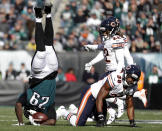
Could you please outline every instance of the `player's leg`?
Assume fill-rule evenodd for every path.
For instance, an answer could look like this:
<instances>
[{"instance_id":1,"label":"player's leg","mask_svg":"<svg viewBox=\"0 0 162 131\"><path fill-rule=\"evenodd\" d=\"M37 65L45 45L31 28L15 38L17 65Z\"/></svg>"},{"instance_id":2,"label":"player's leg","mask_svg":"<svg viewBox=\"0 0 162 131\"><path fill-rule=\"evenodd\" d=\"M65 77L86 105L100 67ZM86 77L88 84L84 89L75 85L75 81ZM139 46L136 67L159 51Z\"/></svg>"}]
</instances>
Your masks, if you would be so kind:
<instances>
[{"instance_id":1,"label":"player's leg","mask_svg":"<svg viewBox=\"0 0 162 131\"><path fill-rule=\"evenodd\" d=\"M95 106L95 100L91 94L91 92L92 91L88 90L84 97L85 98L83 98L78 110L76 121L76 125L79 126L83 126L85 125L88 118L91 114Z\"/></svg>"},{"instance_id":2,"label":"player's leg","mask_svg":"<svg viewBox=\"0 0 162 131\"><path fill-rule=\"evenodd\" d=\"M62 106L56 111L59 114L65 118L69 121L71 125L76 126L84 126L88 118L92 112L95 105L95 101L96 102L91 93L91 89L90 91L89 87L87 87L86 90L85 90L82 92L80 105L78 110L77 115L74 115L70 113Z\"/></svg>"},{"instance_id":3,"label":"player's leg","mask_svg":"<svg viewBox=\"0 0 162 131\"><path fill-rule=\"evenodd\" d=\"M92 112L95 106L96 101L95 100L93 97L89 86L85 88L84 89L82 92L81 96L81 100L79 108L76 116L71 114L68 115L67 118L73 126L84 126L88 118Z\"/></svg>"},{"instance_id":4,"label":"player's leg","mask_svg":"<svg viewBox=\"0 0 162 131\"><path fill-rule=\"evenodd\" d=\"M44 41L44 34L42 24L42 9L37 7L34 8L35 12L36 19L35 30L35 34L36 50L35 55L33 57L32 62L31 66L32 65L31 69L32 71L32 76L37 78L39 73L40 73L45 66L46 64L45 59L46 55Z\"/></svg>"},{"instance_id":5,"label":"player's leg","mask_svg":"<svg viewBox=\"0 0 162 131\"><path fill-rule=\"evenodd\" d=\"M45 7L44 11L46 14L46 22L44 36L45 37L44 40L46 50L47 54L46 59L47 65L49 69L49 73L53 73L52 72L57 70L58 68L58 62L57 58L53 45L54 31L52 22L51 13L52 5L45 5Z\"/></svg>"}]
</instances>

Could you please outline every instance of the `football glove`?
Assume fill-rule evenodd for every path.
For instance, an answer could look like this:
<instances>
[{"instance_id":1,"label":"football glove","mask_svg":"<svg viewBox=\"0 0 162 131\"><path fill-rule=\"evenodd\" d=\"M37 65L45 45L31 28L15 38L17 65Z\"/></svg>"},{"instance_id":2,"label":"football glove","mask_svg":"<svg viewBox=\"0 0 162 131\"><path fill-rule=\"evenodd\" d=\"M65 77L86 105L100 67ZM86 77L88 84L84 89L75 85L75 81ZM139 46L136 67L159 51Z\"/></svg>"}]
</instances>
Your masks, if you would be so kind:
<instances>
[{"instance_id":1,"label":"football glove","mask_svg":"<svg viewBox=\"0 0 162 131\"><path fill-rule=\"evenodd\" d=\"M26 124L22 123L19 123L15 124L11 124L14 126L24 126Z\"/></svg>"},{"instance_id":2,"label":"football glove","mask_svg":"<svg viewBox=\"0 0 162 131\"><path fill-rule=\"evenodd\" d=\"M29 109L31 110L26 110L32 115L36 113L36 111L35 110Z\"/></svg>"},{"instance_id":3,"label":"football glove","mask_svg":"<svg viewBox=\"0 0 162 131\"><path fill-rule=\"evenodd\" d=\"M87 72L91 72L90 71L92 67L92 64L89 62L90 63L86 63L85 65L85 69Z\"/></svg>"},{"instance_id":4,"label":"football glove","mask_svg":"<svg viewBox=\"0 0 162 131\"><path fill-rule=\"evenodd\" d=\"M89 51L92 50L96 50L98 47L98 45L84 45L85 50Z\"/></svg>"},{"instance_id":5,"label":"football glove","mask_svg":"<svg viewBox=\"0 0 162 131\"><path fill-rule=\"evenodd\" d=\"M36 123L31 115L30 114L29 119L30 123L35 126L40 126L40 124Z\"/></svg>"},{"instance_id":6,"label":"football glove","mask_svg":"<svg viewBox=\"0 0 162 131\"><path fill-rule=\"evenodd\" d=\"M99 127L103 127L105 122L103 113L98 113L98 120L96 126Z\"/></svg>"}]
</instances>

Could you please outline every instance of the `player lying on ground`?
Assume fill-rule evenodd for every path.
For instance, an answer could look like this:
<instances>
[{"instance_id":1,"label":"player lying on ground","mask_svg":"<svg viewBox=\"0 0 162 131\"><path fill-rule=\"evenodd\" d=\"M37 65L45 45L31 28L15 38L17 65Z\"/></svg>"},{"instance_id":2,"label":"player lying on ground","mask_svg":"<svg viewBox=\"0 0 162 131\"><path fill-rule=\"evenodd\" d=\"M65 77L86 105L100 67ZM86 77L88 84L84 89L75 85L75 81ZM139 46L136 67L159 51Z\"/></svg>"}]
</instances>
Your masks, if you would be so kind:
<instances>
[{"instance_id":1,"label":"player lying on ground","mask_svg":"<svg viewBox=\"0 0 162 131\"><path fill-rule=\"evenodd\" d=\"M130 125L134 127L135 126L134 115L133 96L134 85L138 82L141 72L139 68L135 65L132 65L127 67L119 74L117 74L113 72L109 74L105 77L97 82L85 88L81 95L81 100L77 115L70 114L62 105L57 111L58 118L62 116L68 120L69 120L71 125L76 126L84 126L86 123L88 117L94 113L95 115L95 117L97 122L97 126L104 126L106 116L104 103L106 98L109 97L117 97L121 96L126 95L127 111L128 116L130 123ZM95 113L94 112L96 108L97 114Z\"/></svg>"},{"instance_id":2,"label":"player lying on ground","mask_svg":"<svg viewBox=\"0 0 162 131\"><path fill-rule=\"evenodd\" d=\"M101 52L92 60L88 63L85 64L85 70L90 71L92 66L93 65L104 59L105 61L106 67L106 71L101 78L110 72L120 72L123 67L125 66L124 61L124 59L125 57L128 64L129 65L134 64L132 56L131 56L127 46L128 46L127 40L126 36L121 33L120 30L120 23L118 19L112 16L102 21L99 30L102 42L102 44L96 45L85 45L86 50L87 49L96 50L101 50ZM110 98L106 99L107 103L112 103L117 104L118 108L118 114L115 113L117 112L108 105L108 112L111 119L108 119L108 120L107 124L111 124L114 119L115 121L115 116L118 118L120 118L124 112L124 103L123 99L115 98ZM145 106L147 101L146 97L141 97L146 93L142 91L134 94L134 96L135 96L141 99L144 103Z\"/></svg>"},{"instance_id":3,"label":"player lying on ground","mask_svg":"<svg viewBox=\"0 0 162 131\"><path fill-rule=\"evenodd\" d=\"M45 31L43 31L42 24L42 8L34 7L36 18L35 37L36 47L36 51L33 57L31 67L31 79L29 80L29 84L30 86L25 93L22 94L17 101L15 106L15 110L18 121L18 125L24 125L23 118L23 106L24 108L24 115L30 120L31 124L36 125L42 124L45 125L55 125L56 121L55 102L54 103L55 95L56 84L55 79L57 74L58 66L58 62L56 54L53 45L53 29L51 17L51 5L47 5L44 7L44 11L46 15L46 20ZM48 118L44 118L47 120L36 120L32 117L34 116L38 117L42 117L38 115L41 114L36 115L32 115L37 112L40 112L45 113Z\"/></svg>"}]
</instances>

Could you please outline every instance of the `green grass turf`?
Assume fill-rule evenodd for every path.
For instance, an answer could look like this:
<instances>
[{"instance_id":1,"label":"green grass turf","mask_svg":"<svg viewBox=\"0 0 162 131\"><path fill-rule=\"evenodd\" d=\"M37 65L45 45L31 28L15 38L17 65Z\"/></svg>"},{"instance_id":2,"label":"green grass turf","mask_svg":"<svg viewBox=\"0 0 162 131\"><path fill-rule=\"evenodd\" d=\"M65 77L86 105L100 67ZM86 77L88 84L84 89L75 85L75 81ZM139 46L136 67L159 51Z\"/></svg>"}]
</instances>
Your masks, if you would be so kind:
<instances>
[{"instance_id":1,"label":"green grass turf","mask_svg":"<svg viewBox=\"0 0 162 131\"><path fill-rule=\"evenodd\" d=\"M0 107L0 131L8 131L12 130L13 131L107 131L105 130L112 131L162 131L162 124L151 124L140 122L142 123L137 123L137 126L139 127L133 128L129 127L128 125L129 125L126 113L118 120L127 120L124 122L120 122L122 123L117 122L112 124L113 125L102 127L104 128L95 127L95 123L93 122L88 122L86 126L82 127L72 127L68 122L63 120L57 121L57 122L56 126L34 126L30 125L20 126L21 127L11 125L17 123L16 118L14 111L14 107ZM136 121L137 120L162 120L162 110L135 110ZM26 124L28 121L28 120L24 118Z\"/></svg>"}]
</instances>

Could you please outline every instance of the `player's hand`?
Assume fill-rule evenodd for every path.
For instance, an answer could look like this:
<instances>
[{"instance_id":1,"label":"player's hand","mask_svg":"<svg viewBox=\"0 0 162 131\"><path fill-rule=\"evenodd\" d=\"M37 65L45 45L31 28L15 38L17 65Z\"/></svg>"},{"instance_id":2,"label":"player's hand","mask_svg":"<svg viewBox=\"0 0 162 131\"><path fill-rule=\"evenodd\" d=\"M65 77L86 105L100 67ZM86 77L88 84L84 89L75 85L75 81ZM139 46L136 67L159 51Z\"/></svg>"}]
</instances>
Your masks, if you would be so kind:
<instances>
[{"instance_id":1,"label":"player's hand","mask_svg":"<svg viewBox=\"0 0 162 131\"><path fill-rule=\"evenodd\" d=\"M99 127L103 127L105 122L104 119L104 115L101 113L99 113L98 116L98 120L96 126Z\"/></svg>"},{"instance_id":2,"label":"player's hand","mask_svg":"<svg viewBox=\"0 0 162 131\"><path fill-rule=\"evenodd\" d=\"M90 63L86 63L85 65L85 69L87 72L91 72L90 71L92 67L92 64Z\"/></svg>"},{"instance_id":3,"label":"player's hand","mask_svg":"<svg viewBox=\"0 0 162 131\"><path fill-rule=\"evenodd\" d=\"M90 51L89 45L84 45L84 47L86 51Z\"/></svg>"},{"instance_id":4,"label":"player's hand","mask_svg":"<svg viewBox=\"0 0 162 131\"><path fill-rule=\"evenodd\" d=\"M35 126L40 126L40 124L36 123L31 115L30 114L29 119L30 123Z\"/></svg>"},{"instance_id":5,"label":"player's hand","mask_svg":"<svg viewBox=\"0 0 162 131\"><path fill-rule=\"evenodd\" d=\"M131 128L132 127L136 127L136 124L134 120L129 120Z\"/></svg>"},{"instance_id":6,"label":"player's hand","mask_svg":"<svg viewBox=\"0 0 162 131\"><path fill-rule=\"evenodd\" d=\"M34 110L29 109L31 110L26 110L32 115L36 113L36 111Z\"/></svg>"},{"instance_id":7,"label":"player's hand","mask_svg":"<svg viewBox=\"0 0 162 131\"><path fill-rule=\"evenodd\" d=\"M98 47L98 45L84 45L85 50L89 51L90 50L96 50Z\"/></svg>"},{"instance_id":8,"label":"player's hand","mask_svg":"<svg viewBox=\"0 0 162 131\"><path fill-rule=\"evenodd\" d=\"M26 124L22 123L18 123L14 124L11 125L15 126L24 126Z\"/></svg>"}]
</instances>

